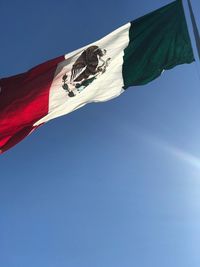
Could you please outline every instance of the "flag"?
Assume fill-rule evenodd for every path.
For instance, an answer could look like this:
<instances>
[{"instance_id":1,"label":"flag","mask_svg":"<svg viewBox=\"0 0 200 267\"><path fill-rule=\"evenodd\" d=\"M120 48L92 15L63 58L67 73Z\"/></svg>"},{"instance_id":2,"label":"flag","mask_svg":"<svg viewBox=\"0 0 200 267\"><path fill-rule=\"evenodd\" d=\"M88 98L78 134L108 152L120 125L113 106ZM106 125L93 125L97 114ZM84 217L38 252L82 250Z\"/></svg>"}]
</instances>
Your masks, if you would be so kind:
<instances>
[{"instance_id":1,"label":"flag","mask_svg":"<svg viewBox=\"0 0 200 267\"><path fill-rule=\"evenodd\" d=\"M171 69L176 65L193 62L194 58L183 9L182 1L178 0L122 26L101 39L93 43L67 54L41 64L24 73L14 76L0 79L0 152L2 153L20 141L40 126L49 121L55 118L69 113L83 106L88 103L106 101L118 96L130 86L141 85L145 84L156 78L165 70Z\"/></svg>"}]
</instances>

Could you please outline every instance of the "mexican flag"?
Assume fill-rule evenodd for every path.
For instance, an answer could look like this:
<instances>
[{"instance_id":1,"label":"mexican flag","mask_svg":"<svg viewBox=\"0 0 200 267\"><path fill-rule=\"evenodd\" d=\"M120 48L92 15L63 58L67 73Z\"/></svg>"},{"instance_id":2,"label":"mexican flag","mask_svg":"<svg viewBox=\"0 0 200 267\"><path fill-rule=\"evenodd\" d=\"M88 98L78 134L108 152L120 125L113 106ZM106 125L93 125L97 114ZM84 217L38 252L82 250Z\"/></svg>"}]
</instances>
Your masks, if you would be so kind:
<instances>
[{"instance_id":1,"label":"mexican flag","mask_svg":"<svg viewBox=\"0 0 200 267\"><path fill-rule=\"evenodd\" d=\"M193 62L194 58L185 18L182 2L178 0L155 11L122 26L101 39L93 43L67 54L46 62L35 67L25 73L10 77L0 79L0 152L2 153L20 141L40 126L52 119L69 113L83 106L88 103L106 101L118 96L126 90L130 86L146 84L159 76L165 70L171 69L176 65Z\"/></svg>"}]
</instances>

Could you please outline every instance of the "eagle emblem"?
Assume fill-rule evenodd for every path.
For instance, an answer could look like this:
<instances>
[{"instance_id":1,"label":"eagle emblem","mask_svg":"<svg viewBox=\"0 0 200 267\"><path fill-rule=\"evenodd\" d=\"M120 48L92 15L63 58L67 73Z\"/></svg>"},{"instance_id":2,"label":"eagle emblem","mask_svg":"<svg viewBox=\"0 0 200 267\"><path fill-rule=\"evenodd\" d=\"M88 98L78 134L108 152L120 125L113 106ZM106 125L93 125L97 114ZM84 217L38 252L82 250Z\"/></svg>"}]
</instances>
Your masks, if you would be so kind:
<instances>
[{"instance_id":1,"label":"eagle emblem","mask_svg":"<svg viewBox=\"0 0 200 267\"><path fill-rule=\"evenodd\" d=\"M82 91L90 84L102 74L105 73L106 69L108 66L111 59L112 58L106 58L105 60L106 52L108 52L104 49L102 49L95 45L93 45L84 50L72 66L71 70L70 75L65 74L62 78L62 82L63 82L62 88L67 92L69 97L74 97L78 93Z\"/></svg>"}]
</instances>

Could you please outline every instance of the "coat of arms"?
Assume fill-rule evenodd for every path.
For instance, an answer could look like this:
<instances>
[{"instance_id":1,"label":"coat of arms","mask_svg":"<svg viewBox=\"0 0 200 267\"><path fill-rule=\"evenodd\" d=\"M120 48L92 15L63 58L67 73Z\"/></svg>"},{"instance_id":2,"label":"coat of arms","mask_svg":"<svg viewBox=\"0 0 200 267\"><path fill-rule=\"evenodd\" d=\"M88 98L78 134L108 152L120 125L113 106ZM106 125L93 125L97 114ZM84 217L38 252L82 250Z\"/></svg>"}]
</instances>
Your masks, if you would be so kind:
<instances>
[{"instance_id":1,"label":"coat of arms","mask_svg":"<svg viewBox=\"0 0 200 267\"><path fill-rule=\"evenodd\" d=\"M105 59L106 54L106 50L105 49L101 49L97 46L93 45L84 50L72 66L71 72L70 75L65 74L62 78L62 82L63 82L62 88L67 92L69 97L73 97L78 93L79 93L83 90L96 79L100 75L104 73L105 73L107 67L108 67L110 60L110 58Z\"/></svg>"}]
</instances>

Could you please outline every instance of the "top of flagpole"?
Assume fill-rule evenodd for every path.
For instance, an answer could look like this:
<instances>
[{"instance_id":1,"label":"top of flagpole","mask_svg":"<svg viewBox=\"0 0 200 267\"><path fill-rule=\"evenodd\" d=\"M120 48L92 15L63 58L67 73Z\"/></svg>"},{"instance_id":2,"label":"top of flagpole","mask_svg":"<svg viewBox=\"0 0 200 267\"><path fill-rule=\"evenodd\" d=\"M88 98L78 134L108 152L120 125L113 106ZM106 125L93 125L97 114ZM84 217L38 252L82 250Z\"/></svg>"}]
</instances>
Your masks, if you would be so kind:
<instances>
[{"instance_id":1,"label":"top of flagpole","mask_svg":"<svg viewBox=\"0 0 200 267\"><path fill-rule=\"evenodd\" d=\"M195 19L192 7L191 2L190 0L187 0L189 8L190 15L192 23L194 35L197 49L199 58L200 61L200 37L197 25Z\"/></svg>"}]
</instances>

